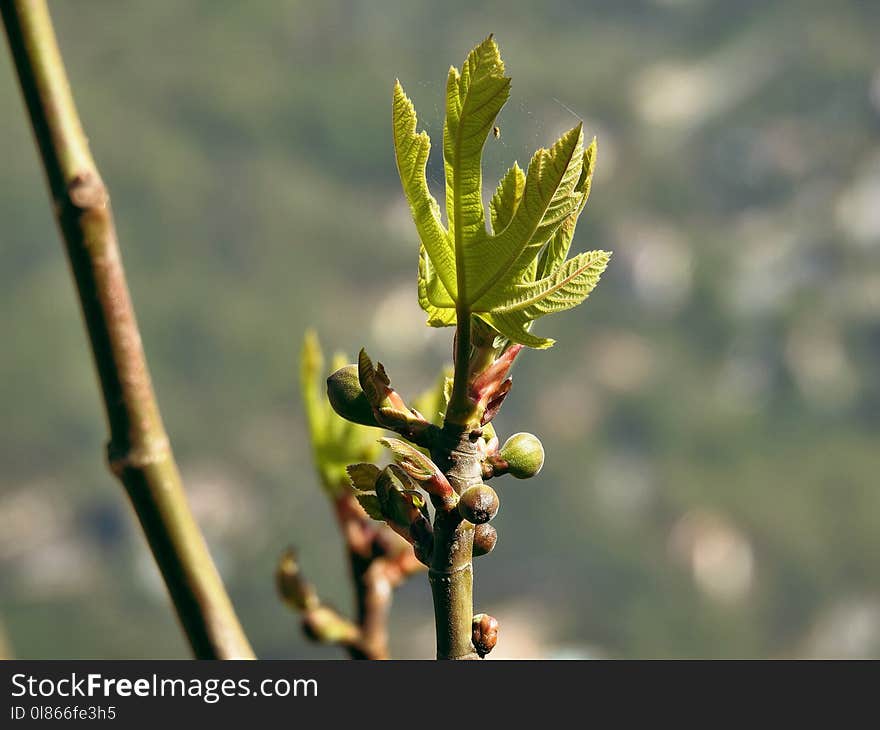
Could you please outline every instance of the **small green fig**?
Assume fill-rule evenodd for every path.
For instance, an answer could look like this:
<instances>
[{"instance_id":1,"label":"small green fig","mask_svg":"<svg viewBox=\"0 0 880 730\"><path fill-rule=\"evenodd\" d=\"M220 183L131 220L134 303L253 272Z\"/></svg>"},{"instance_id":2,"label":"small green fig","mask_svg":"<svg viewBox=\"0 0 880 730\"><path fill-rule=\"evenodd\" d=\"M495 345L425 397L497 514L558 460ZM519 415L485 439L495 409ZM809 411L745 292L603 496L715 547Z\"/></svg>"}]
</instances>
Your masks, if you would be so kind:
<instances>
[{"instance_id":1,"label":"small green fig","mask_svg":"<svg viewBox=\"0 0 880 730\"><path fill-rule=\"evenodd\" d=\"M531 433L522 432L513 435L506 441L499 452L499 456L507 465L507 472L516 478L524 479L533 477L539 473L544 463L544 449L539 439Z\"/></svg>"},{"instance_id":2,"label":"small green fig","mask_svg":"<svg viewBox=\"0 0 880 730\"><path fill-rule=\"evenodd\" d=\"M497 541L497 533L496 529L487 523L475 525L473 543L473 556L477 557L485 555L491 552L494 548Z\"/></svg>"},{"instance_id":3,"label":"small green fig","mask_svg":"<svg viewBox=\"0 0 880 730\"><path fill-rule=\"evenodd\" d=\"M327 392L329 401L335 412L345 419L362 425L377 426L373 410L367 398L360 385L357 365L351 364L339 369L329 376L327 380Z\"/></svg>"},{"instance_id":4,"label":"small green fig","mask_svg":"<svg viewBox=\"0 0 880 730\"><path fill-rule=\"evenodd\" d=\"M499 499L494 489L485 484L470 487L463 492L458 503L458 511L464 519L476 525L480 525L488 522L494 518L498 511L500 504Z\"/></svg>"}]
</instances>

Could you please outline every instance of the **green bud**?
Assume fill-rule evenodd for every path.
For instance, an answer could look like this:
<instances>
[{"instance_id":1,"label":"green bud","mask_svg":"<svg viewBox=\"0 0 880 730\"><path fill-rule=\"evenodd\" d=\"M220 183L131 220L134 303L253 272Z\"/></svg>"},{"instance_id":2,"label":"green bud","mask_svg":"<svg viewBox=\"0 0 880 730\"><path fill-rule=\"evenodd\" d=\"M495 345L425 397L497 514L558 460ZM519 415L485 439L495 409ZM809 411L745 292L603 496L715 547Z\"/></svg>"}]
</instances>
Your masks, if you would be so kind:
<instances>
[{"instance_id":1,"label":"green bud","mask_svg":"<svg viewBox=\"0 0 880 730\"><path fill-rule=\"evenodd\" d=\"M327 394L331 405L336 413L347 420L363 425L372 426L378 426L371 406L359 382L357 365L351 364L339 369L329 376L327 380Z\"/></svg>"},{"instance_id":2,"label":"green bud","mask_svg":"<svg viewBox=\"0 0 880 730\"><path fill-rule=\"evenodd\" d=\"M494 518L498 511L500 504L499 499L494 489L484 483L469 488L461 495L458 505L459 512L464 519L476 525L487 523Z\"/></svg>"},{"instance_id":3,"label":"green bud","mask_svg":"<svg viewBox=\"0 0 880 730\"><path fill-rule=\"evenodd\" d=\"M475 526L474 530L473 547L473 556L477 557L485 555L491 552L494 548L497 541L497 530L488 523L484 523Z\"/></svg>"},{"instance_id":4,"label":"green bud","mask_svg":"<svg viewBox=\"0 0 880 730\"><path fill-rule=\"evenodd\" d=\"M513 435L505 442L498 455L507 463L507 472L516 478L524 479L533 477L539 473L544 463L544 449L538 438L532 434L522 432Z\"/></svg>"}]
</instances>

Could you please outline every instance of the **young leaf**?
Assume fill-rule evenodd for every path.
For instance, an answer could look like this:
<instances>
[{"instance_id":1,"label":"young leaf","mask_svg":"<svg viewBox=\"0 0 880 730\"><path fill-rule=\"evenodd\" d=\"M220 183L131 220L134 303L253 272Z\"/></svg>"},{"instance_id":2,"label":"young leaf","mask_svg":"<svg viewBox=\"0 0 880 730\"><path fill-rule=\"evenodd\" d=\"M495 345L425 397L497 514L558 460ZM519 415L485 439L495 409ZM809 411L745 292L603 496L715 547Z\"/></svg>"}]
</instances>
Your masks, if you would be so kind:
<instances>
[{"instance_id":1,"label":"young leaf","mask_svg":"<svg viewBox=\"0 0 880 730\"><path fill-rule=\"evenodd\" d=\"M386 427L393 430L404 428L414 420L414 416L411 412L391 407L380 407L377 410L381 423Z\"/></svg>"},{"instance_id":2,"label":"young leaf","mask_svg":"<svg viewBox=\"0 0 880 730\"><path fill-rule=\"evenodd\" d=\"M498 235L510 222L522 198L526 177L516 161L501 180L490 202L490 210L493 233Z\"/></svg>"},{"instance_id":3,"label":"young leaf","mask_svg":"<svg viewBox=\"0 0 880 730\"><path fill-rule=\"evenodd\" d=\"M429 480L436 475L439 471L430 459L413 447L398 439L392 438L381 438L379 443L391 450L394 460L406 473L411 478L420 482Z\"/></svg>"},{"instance_id":4,"label":"young leaf","mask_svg":"<svg viewBox=\"0 0 880 730\"><path fill-rule=\"evenodd\" d=\"M550 347L556 342L551 338L544 338L531 334L529 330L531 322L515 315L507 315L496 313L478 315L484 321L513 342L535 349L545 349Z\"/></svg>"},{"instance_id":5,"label":"young leaf","mask_svg":"<svg viewBox=\"0 0 880 730\"><path fill-rule=\"evenodd\" d=\"M584 301L597 284L609 261L610 253L603 251L594 251L577 255L558 268L550 275L538 281L516 285L503 304L496 307L491 314L490 324L512 340L519 342L524 339L530 340L522 343L532 347L540 348L552 346L552 340L543 340L532 335L527 330L529 323L540 317L573 308Z\"/></svg>"},{"instance_id":6,"label":"young leaf","mask_svg":"<svg viewBox=\"0 0 880 730\"><path fill-rule=\"evenodd\" d=\"M489 294L499 297L511 286L519 280L523 271L539 253L540 249L568 216L576 209L581 197L574 189L579 179L583 158L582 146L583 140L582 128L580 124L560 138L549 150L541 148L535 153L529 166L522 198L508 226L498 234L488 239L481 245L469 247L465 253L465 267L469 275L468 290L473 311L491 311L480 300Z\"/></svg>"},{"instance_id":7,"label":"young leaf","mask_svg":"<svg viewBox=\"0 0 880 730\"><path fill-rule=\"evenodd\" d=\"M416 133L417 119L413 105L397 80L394 89L393 114L394 140L398 170L419 236L447 291L454 298L456 291L455 253L449 237L440 220L439 206L429 191L425 170L430 150L430 140L426 132Z\"/></svg>"},{"instance_id":8,"label":"young leaf","mask_svg":"<svg viewBox=\"0 0 880 730\"><path fill-rule=\"evenodd\" d=\"M596 158L597 142L595 136L591 143L584 152L583 165L581 176L574 190L581 195L580 202L575 210L565 219L547 245L542 251L538 259L534 279L543 278L564 262L568 254L575 230L578 218L585 207L589 197Z\"/></svg>"},{"instance_id":9,"label":"young leaf","mask_svg":"<svg viewBox=\"0 0 880 730\"><path fill-rule=\"evenodd\" d=\"M483 147L497 115L509 97L510 78L504 76L504 65L497 46L491 35L469 53L460 73L455 67L451 67L448 75L446 97L446 116L444 128L443 146L446 180L446 201L449 236L454 242L456 259L460 260L465 243L485 237L485 218L482 202L482 182L481 167Z\"/></svg>"},{"instance_id":10,"label":"young leaf","mask_svg":"<svg viewBox=\"0 0 880 730\"><path fill-rule=\"evenodd\" d=\"M540 317L569 309L583 302L598 283L600 277L606 268L611 254L604 251L592 251L577 255L557 268L548 276L538 281L518 284L513 287L503 300L497 303L493 308L493 314L520 314L530 321Z\"/></svg>"},{"instance_id":11,"label":"young leaf","mask_svg":"<svg viewBox=\"0 0 880 730\"><path fill-rule=\"evenodd\" d=\"M384 517L380 506L378 498L375 493L366 493L362 492L355 495L357 500L368 516L375 520L384 521Z\"/></svg>"},{"instance_id":12,"label":"young leaf","mask_svg":"<svg viewBox=\"0 0 880 730\"><path fill-rule=\"evenodd\" d=\"M390 381L382 366L375 367L363 347L358 354L358 376L360 385L370 404L375 407L384 401Z\"/></svg>"},{"instance_id":13,"label":"young leaf","mask_svg":"<svg viewBox=\"0 0 880 730\"><path fill-rule=\"evenodd\" d=\"M456 321L455 303L450 299L435 273L433 266L423 245L420 252L418 283L418 298L420 306L428 314L427 325L435 327L441 327L454 325Z\"/></svg>"},{"instance_id":14,"label":"young leaf","mask_svg":"<svg viewBox=\"0 0 880 730\"><path fill-rule=\"evenodd\" d=\"M369 463L359 463L349 465L345 468L354 488L359 491L371 491L375 489L375 484L380 472L379 468L373 464Z\"/></svg>"},{"instance_id":15,"label":"young leaf","mask_svg":"<svg viewBox=\"0 0 880 730\"><path fill-rule=\"evenodd\" d=\"M529 333L534 319L570 308L586 299L607 264L608 253L594 251L566 261L578 218L588 200L595 161L595 141L584 151L582 124L568 131L549 149L539 149L532 158L525 174L515 162L501 180L490 202L491 233L487 231L482 199L481 157L485 142L509 94L510 81L492 35L470 52L460 72L451 67L447 82L443 146L446 187L447 228L440 222L439 207L429 193L424 171L431 144L426 132L416 133L417 122L414 108L398 83L394 95L394 137L398 169L421 241L417 296L431 326L453 326L459 317L475 315L509 341L538 348L551 346L552 341Z\"/></svg>"}]
</instances>

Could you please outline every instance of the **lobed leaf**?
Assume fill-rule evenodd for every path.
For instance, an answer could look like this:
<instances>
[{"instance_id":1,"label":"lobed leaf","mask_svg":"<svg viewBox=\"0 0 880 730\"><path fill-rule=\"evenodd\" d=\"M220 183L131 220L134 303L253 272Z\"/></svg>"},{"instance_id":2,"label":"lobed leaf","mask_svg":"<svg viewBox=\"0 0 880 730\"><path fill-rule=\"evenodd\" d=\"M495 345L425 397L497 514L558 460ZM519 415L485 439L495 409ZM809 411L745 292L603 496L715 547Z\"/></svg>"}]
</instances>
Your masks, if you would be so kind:
<instances>
[{"instance_id":1,"label":"lobed leaf","mask_svg":"<svg viewBox=\"0 0 880 730\"><path fill-rule=\"evenodd\" d=\"M604 251L592 251L580 254L567 261L548 276L538 281L515 285L511 293L503 303L498 303L493 310L493 314L519 314L530 320L569 309L583 302L598 283L601 274L605 271L611 254Z\"/></svg>"},{"instance_id":2,"label":"lobed leaf","mask_svg":"<svg viewBox=\"0 0 880 730\"><path fill-rule=\"evenodd\" d=\"M439 206L429 191L425 170L430 151L430 140L426 132L416 132L417 117L413 106L398 80L394 87L393 110L393 123L395 154L400 177L421 242L437 269L438 274L448 292L454 298L456 291L455 252L449 237L440 220Z\"/></svg>"},{"instance_id":3,"label":"lobed leaf","mask_svg":"<svg viewBox=\"0 0 880 730\"><path fill-rule=\"evenodd\" d=\"M578 219L588 201L596 159L597 141L595 136L591 143L584 151L581 176L574 190L581 196L576 209L565 219L542 251L536 262L536 269L533 279L540 279L547 275L564 262L568 254Z\"/></svg>"},{"instance_id":4,"label":"lobed leaf","mask_svg":"<svg viewBox=\"0 0 880 730\"><path fill-rule=\"evenodd\" d=\"M509 97L510 78L504 76L505 69L496 43L491 35L469 53L460 73L454 66L450 68L447 83L443 147L446 181L446 203L449 234L455 245L456 260L460 260L462 248L466 243L485 237L485 217L482 201L482 180L481 167L483 147L497 115Z\"/></svg>"},{"instance_id":5,"label":"lobed leaf","mask_svg":"<svg viewBox=\"0 0 880 730\"><path fill-rule=\"evenodd\" d=\"M420 250L418 285L418 298L420 306L428 314L427 325L435 327L453 326L456 322L455 304L448 296L448 292L442 289L442 285L435 273L432 263L423 245Z\"/></svg>"},{"instance_id":6,"label":"lobed leaf","mask_svg":"<svg viewBox=\"0 0 880 730\"><path fill-rule=\"evenodd\" d=\"M496 234L508 226L522 198L526 177L516 161L513 166L509 169L501 180L490 202L490 213L493 232Z\"/></svg>"},{"instance_id":7,"label":"lobed leaf","mask_svg":"<svg viewBox=\"0 0 880 730\"><path fill-rule=\"evenodd\" d=\"M508 340L535 348L549 347L553 341L530 334L534 319L570 308L582 302L594 288L609 259L606 252L590 252L566 261L577 223L589 197L595 163L596 139L585 150L581 123L564 134L555 144L534 154L525 173L515 162L501 179L489 204L489 233L482 201L482 151L497 116L509 97L510 81L492 35L469 53L460 72L452 66L447 79L443 150L446 185L447 228L440 221L439 207L429 192L424 172L431 146L426 132L416 133L417 119L413 106L398 83L394 93L394 136L398 169L421 241L418 280L418 298L430 326L452 326L460 316L476 316Z\"/></svg>"},{"instance_id":8,"label":"lobed leaf","mask_svg":"<svg viewBox=\"0 0 880 730\"><path fill-rule=\"evenodd\" d=\"M522 198L510 222L505 229L496 235L488 238L481 245L465 249L464 264L468 279L469 304L474 312L487 312L491 310L491 300L503 295L510 286L520 280L522 274L563 221L575 210L580 198L574 189L579 179L583 156L583 126L579 124L560 138L549 150L542 148L535 153L529 165Z\"/></svg>"}]
</instances>

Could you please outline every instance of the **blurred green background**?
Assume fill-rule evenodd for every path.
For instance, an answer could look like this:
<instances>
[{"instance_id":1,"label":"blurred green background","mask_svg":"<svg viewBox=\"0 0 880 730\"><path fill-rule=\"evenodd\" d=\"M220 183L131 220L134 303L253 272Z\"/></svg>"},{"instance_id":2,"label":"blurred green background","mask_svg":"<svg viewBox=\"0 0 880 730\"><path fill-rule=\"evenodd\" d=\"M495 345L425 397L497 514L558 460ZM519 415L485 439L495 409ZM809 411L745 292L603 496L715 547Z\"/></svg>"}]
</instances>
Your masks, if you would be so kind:
<instances>
[{"instance_id":1,"label":"blurred green background","mask_svg":"<svg viewBox=\"0 0 880 730\"><path fill-rule=\"evenodd\" d=\"M594 190L572 249L605 248L616 252L604 281L583 308L538 322L537 332L559 339L552 351L527 353L517 365L514 391L496 424L502 436L528 429L542 436L549 463L533 482L500 481L499 547L477 565L477 607L500 618L502 656L677 657L880 656L880 376L880 4L867 2L675 0L612 2L280 2L91 0L50 4L80 111L113 200L129 279L162 408L197 515L255 648L262 657L337 657L341 652L310 645L274 593L272 574L278 551L293 542L324 597L342 608L350 604L342 545L310 464L296 382L297 355L305 328L315 325L327 350L366 348L385 363L402 393L414 393L431 383L450 354L451 331L425 329L415 290L417 243L393 163L390 128L392 82L399 76L436 143L428 171L437 195L443 190L439 147L446 70L489 32L496 33L514 85L486 154L486 185L581 118L600 142ZM189 654L123 493L103 466L105 427L83 327L5 42L0 78L0 618L19 657L183 657ZM418 576L396 594L393 649L399 657L431 656L433 635L428 582Z\"/></svg>"}]
</instances>

